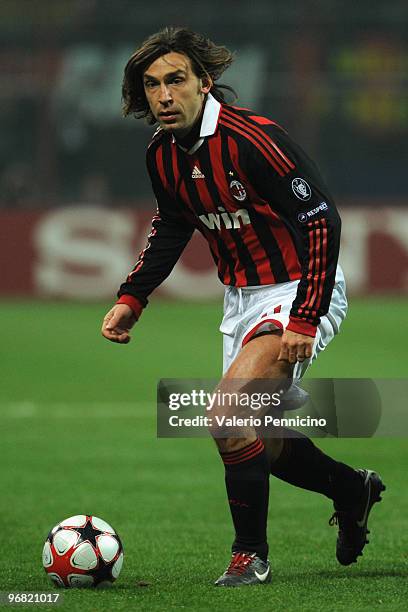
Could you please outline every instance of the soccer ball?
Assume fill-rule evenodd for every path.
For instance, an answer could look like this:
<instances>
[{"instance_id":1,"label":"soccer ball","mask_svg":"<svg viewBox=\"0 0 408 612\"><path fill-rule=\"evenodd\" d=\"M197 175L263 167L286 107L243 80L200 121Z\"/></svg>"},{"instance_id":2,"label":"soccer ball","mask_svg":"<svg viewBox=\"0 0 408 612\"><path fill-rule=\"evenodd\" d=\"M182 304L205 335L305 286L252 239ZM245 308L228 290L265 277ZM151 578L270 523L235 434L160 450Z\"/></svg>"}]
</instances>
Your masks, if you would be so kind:
<instances>
[{"instance_id":1,"label":"soccer ball","mask_svg":"<svg viewBox=\"0 0 408 612\"><path fill-rule=\"evenodd\" d=\"M99 587L108 586L118 578L123 564L123 547L119 536L111 526L100 518L89 515L77 515L68 518L57 524L50 532L44 544L42 559L44 568L53 582L58 586L65 587Z\"/></svg>"}]
</instances>

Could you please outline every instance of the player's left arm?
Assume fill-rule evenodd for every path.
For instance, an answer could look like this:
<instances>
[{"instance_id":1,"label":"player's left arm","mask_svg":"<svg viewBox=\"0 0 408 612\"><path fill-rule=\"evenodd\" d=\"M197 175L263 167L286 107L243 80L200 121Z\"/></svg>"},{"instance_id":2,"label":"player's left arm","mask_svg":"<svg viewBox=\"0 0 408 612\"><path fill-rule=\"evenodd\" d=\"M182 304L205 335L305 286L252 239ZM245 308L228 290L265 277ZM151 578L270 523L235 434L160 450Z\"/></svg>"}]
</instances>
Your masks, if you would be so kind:
<instances>
[{"instance_id":1,"label":"player's left arm","mask_svg":"<svg viewBox=\"0 0 408 612\"><path fill-rule=\"evenodd\" d=\"M257 151L256 160L252 154L252 172L259 195L265 199L285 224L297 246L302 273L296 296L291 309L289 323L282 337L281 351L279 358L294 363L311 357L317 328L321 319L328 311L335 280L340 244L341 220L333 200L328 191L318 169L314 163L299 146L292 142L285 132L277 128L271 128L268 135L271 141L270 150L274 153L267 156Z\"/></svg>"},{"instance_id":2,"label":"player's left arm","mask_svg":"<svg viewBox=\"0 0 408 612\"><path fill-rule=\"evenodd\" d=\"M294 332L287 328L284 331L281 340L281 348L278 357L278 361L287 361L294 365L297 361L301 362L311 357L313 352L314 338L306 335Z\"/></svg>"}]
</instances>

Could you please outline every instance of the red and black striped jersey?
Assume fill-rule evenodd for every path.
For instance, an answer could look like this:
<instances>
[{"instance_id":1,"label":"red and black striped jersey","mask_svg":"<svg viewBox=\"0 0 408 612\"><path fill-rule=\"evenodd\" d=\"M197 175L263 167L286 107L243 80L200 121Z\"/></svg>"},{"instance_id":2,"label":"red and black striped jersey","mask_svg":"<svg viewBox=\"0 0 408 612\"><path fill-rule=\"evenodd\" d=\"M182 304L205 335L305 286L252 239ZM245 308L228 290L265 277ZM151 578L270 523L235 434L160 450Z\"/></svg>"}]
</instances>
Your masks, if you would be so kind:
<instances>
[{"instance_id":1,"label":"red and black striped jersey","mask_svg":"<svg viewBox=\"0 0 408 612\"><path fill-rule=\"evenodd\" d=\"M138 316L147 302L148 296L170 273L195 229L201 232L208 243L222 283L238 287L266 285L300 280L295 301L292 306L289 329L313 336L320 319L328 310L335 279L340 240L340 217L315 164L279 125L267 118L257 115L253 111L219 103L209 93L204 110L199 139L187 152L170 133L158 129L147 151L147 166L158 206L146 247L141 253L135 267L119 290L120 302L129 303Z\"/></svg>"}]
</instances>

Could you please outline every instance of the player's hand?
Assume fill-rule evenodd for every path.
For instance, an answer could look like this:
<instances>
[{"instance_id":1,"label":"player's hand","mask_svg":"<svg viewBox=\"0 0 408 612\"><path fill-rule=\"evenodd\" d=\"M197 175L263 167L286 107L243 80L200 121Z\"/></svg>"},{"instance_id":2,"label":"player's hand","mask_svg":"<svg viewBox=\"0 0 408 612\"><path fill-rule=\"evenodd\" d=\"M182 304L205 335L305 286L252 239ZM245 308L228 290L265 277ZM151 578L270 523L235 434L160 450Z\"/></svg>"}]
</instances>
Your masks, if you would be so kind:
<instances>
[{"instance_id":1,"label":"player's hand","mask_svg":"<svg viewBox=\"0 0 408 612\"><path fill-rule=\"evenodd\" d=\"M289 330L285 330L282 336L280 354L279 352L278 360L287 361L292 364L298 362L302 362L312 356L313 347L315 338L305 335L293 332Z\"/></svg>"},{"instance_id":2,"label":"player's hand","mask_svg":"<svg viewBox=\"0 0 408 612\"><path fill-rule=\"evenodd\" d=\"M101 332L104 337L113 342L124 344L130 343L131 338L129 332L137 320L132 310L127 304L116 304L106 315L103 320Z\"/></svg>"}]
</instances>

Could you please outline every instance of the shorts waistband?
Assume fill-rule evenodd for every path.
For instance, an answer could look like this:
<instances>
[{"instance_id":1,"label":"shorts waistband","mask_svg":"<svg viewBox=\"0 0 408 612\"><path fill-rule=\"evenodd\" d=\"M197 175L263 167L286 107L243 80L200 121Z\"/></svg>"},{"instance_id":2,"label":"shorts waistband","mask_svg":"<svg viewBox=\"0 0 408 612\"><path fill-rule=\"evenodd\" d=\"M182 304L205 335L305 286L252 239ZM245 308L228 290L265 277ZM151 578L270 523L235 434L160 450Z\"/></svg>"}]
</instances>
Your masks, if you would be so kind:
<instances>
[{"instance_id":1,"label":"shorts waistband","mask_svg":"<svg viewBox=\"0 0 408 612\"><path fill-rule=\"evenodd\" d=\"M227 285L225 287L229 290L234 290L238 292L249 292L260 291L271 288L276 288L288 286L299 282L299 280L295 280L293 281L289 281L285 283L281 283L269 284L253 286L245 286L239 287Z\"/></svg>"}]
</instances>

